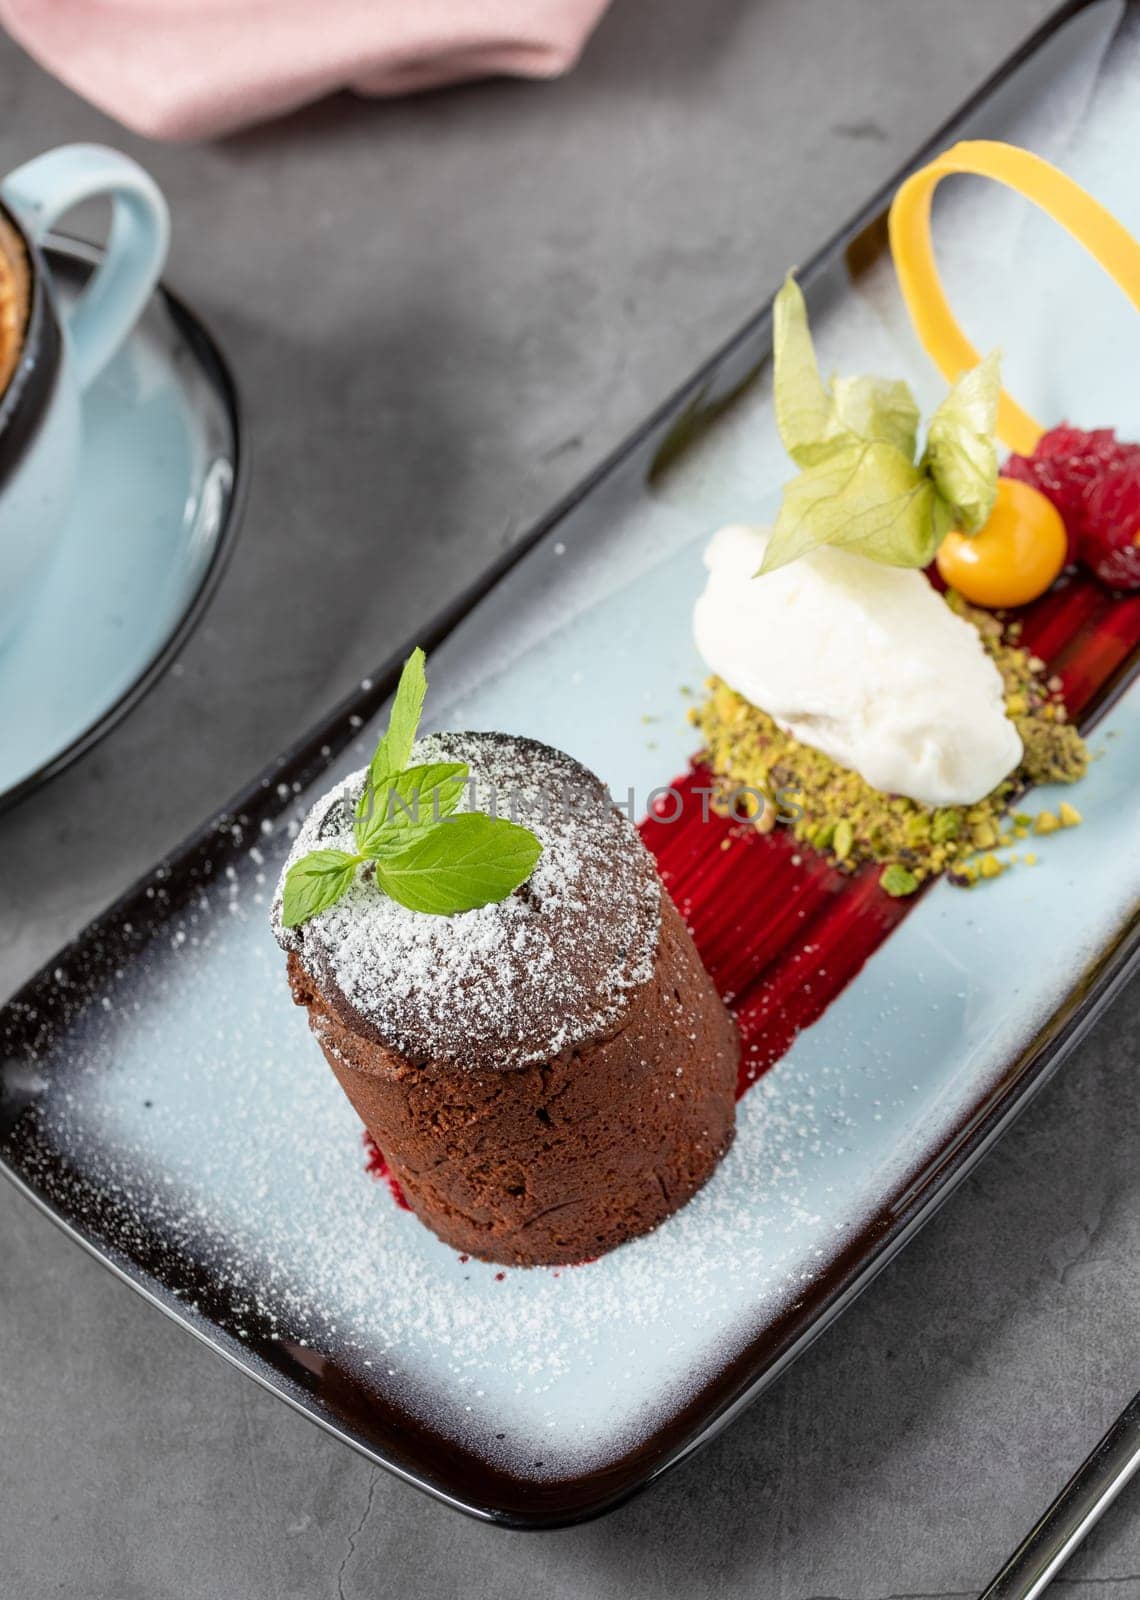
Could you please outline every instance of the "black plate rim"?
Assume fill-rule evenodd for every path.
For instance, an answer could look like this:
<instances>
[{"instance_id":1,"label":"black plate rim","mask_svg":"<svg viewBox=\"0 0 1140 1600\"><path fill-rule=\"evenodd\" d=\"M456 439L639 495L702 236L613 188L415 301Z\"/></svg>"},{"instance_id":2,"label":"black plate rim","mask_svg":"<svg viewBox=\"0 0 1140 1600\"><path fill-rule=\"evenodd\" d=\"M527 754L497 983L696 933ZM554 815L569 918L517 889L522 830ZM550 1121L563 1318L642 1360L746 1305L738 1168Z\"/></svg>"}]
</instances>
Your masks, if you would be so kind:
<instances>
[{"instance_id":1,"label":"black plate rim","mask_svg":"<svg viewBox=\"0 0 1140 1600\"><path fill-rule=\"evenodd\" d=\"M546 1530L580 1524L617 1508L713 1439L835 1321L948 1198L1039 1091L1140 966L1140 914L1073 988L1020 1058L1011 1063L995 1093L920 1186L863 1230L856 1261L832 1274L825 1303L799 1335L778 1348L763 1369L733 1384L731 1372L747 1366L752 1344L727 1369L729 1380L719 1401L683 1439L610 1490L567 1508L509 1509L455 1490L372 1447L305 1395L289 1392L284 1374L267 1372L241 1342L213 1323L197 1323L184 1304L169 1299L129 1262L116 1260L0 1157L0 1171L62 1230L161 1311L292 1408L393 1475L476 1520L518 1530ZM324 719L291 746L40 969L0 1011L0 1022L31 1000L55 968L121 918L171 862L207 861L212 841L237 815L255 823L280 809L274 788L284 772L304 783L319 775L355 737L357 727L379 710L394 687L403 661L415 641L433 650L515 566L579 504L703 392L712 377L768 325L771 315L770 300L517 542L411 640L389 654L378 671L338 703ZM1015 71L1069 21L1099 0L1065 0L885 185L808 262L798 275L805 288L824 272L855 237L881 219L891 196L906 175L932 158ZM1125 684L1120 677L1101 696L1098 715L1115 701Z\"/></svg>"},{"instance_id":2,"label":"black plate rim","mask_svg":"<svg viewBox=\"0 0 1140 1600\"><path fill-rule=\"evenodd\" d=\"M164 641L120 696L73 740L0 794L0 813L14 806L44 783L57 776L92 749L147 696L175 660L201 622L229 563L243 519L249 490L250 450L244 420L244 409L236 379L217 342L200 315L162 279L151 295L160 297L227 414L232 435L234 479L220 529L210 559L196 589ZM76 237L53 230L42 245L49 260L53 253L92 268L103 258L102 248Z\"/></svg>"},{"instance_id":3,"label":"black plate rim","mask_svg":"<svg viewBox=\"0 0 1140 1600\"><path fill-rule=\"evenodd\" d=\"M1054 1016L1016 1064L1017 1086L999 1096L989 1113L978 1120L945 1169L937 1170L894 1219L856 1270L838 1279L829 1293L827 1307L751 1380L731 1393L686 1442L612 1493L571 1511L527 1513L503 1510L465 1497L376 1450L317 1405L283 1387L283 1376L266 1372L242 1343L217 1325L195 1315L181 1302L158 1291L134 1263L114 1258L1 1158L0 1173L66 1236L161 1313L263 1389L374 1464L433 1499L477 1521L516 1531L548 1531L580 1525L619 1508L714 1440L832 1326L946 1202L1051 1079L1067 1057L1140 970L1140 915L1136 916L1106 957L1086 975L1084 984L1070 996L1071 1006L1065 1017ZM733 1365L746 1363L752 1347L746 1347ZM877 1232L874 1219L859 1237Z\"/></svg>"}]
</instances>

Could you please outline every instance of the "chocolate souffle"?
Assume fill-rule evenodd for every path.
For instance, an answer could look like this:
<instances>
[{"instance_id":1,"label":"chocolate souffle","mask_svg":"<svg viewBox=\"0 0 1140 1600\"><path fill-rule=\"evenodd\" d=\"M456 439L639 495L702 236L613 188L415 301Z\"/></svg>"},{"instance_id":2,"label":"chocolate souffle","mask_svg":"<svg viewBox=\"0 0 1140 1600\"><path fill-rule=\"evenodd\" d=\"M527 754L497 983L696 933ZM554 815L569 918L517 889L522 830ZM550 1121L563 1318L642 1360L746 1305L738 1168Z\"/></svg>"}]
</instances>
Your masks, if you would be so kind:
<instances>
[{"instance_id":1,"label":"chocolate souffle","mask_svg":"<svg viewBox=\"0 0 1140 1600\"><path fill-rule=\"evenodd\" d=\"M416 1215L447 1244L485 1260L520 1265L562 1264L589 1259L649 1230L686 1203L712 1173L733 1138L737 1033L633 824L613 807L601 782L571 757L531 740L487 732L426 737L414 748L417 762L460 761L470 764L473 793L462 808L508 811L537 834L544 848L530 879L505 900L451 916L414 913L378 891L365 870L342 899L300 927L282 926L280 893L273 913L276 938L288 955L288 980L333 1071L375 1141ZM291 853L290 865L312 849L351 848L353 806L365 779L360 772L325 796L312 810Z\"/></svg>"}]
</instances>

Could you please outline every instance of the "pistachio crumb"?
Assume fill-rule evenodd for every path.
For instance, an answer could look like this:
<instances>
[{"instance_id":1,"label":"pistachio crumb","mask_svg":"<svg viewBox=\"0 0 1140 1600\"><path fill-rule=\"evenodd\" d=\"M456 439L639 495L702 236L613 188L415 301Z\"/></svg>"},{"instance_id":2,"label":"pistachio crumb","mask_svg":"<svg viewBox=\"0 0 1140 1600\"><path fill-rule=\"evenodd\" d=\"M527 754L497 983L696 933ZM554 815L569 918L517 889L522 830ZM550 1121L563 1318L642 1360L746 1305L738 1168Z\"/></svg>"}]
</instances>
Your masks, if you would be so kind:
<instances>
[{"instance_id":1,"label":"pistachio crumb","mask_svg":"<svg viewBox=\"0 0 1140 1600\"><path fill-rule=\"evenodd\" d=\"M888 895L897 898L913 894L919 885L919 879L906 868L894 862L886 868L880 878L880 885Z\"/></svg>"},{"instance_id":2,"label":"pistachio crumb","mask_svg":"<svg viewBox=\"0 0 1140 1600\"><path fill-rule=\"evenodd\" d=\"M929 807L903 796L889 796L873 789L862 777L788 734L767 715L715 677L708 679L708 697L686 713L703 734L705 762L719 778L726 794L732 786L749 787L772 797L779 807L774 821L785 820L795 840L829 856L841 873L852 873L865 861L887 868L897 865L915 887L944 871L958 885L972 885L982 871L972 858L1035 833L1053 832L1063 824L1050 813L1008 812L1023 791L1037 784L1076 781L1087 771L1089 752L1075 728L1057 716L1035 657L1010 643L1010 633L994 615L976 610L952 593L945 598L953 610L975 627L1002 677L1006 701L1026 708L1013 718L1024 747L1021 765L974 806ZM765 806L760 827L771 826Z\"/></svg>"}]
</instances>

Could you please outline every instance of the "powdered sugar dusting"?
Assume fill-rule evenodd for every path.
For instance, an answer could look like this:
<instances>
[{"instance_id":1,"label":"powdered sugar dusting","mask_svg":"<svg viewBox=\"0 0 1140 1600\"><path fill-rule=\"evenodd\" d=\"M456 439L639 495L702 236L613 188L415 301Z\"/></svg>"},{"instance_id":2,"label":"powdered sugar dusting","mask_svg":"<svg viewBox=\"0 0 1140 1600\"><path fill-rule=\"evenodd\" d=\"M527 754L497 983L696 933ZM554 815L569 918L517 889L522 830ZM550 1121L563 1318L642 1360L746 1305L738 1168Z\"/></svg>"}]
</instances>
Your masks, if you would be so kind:
<instances>
[{"instance_id":1,"label":"powdered sugar dusting","mask_svg":"<svg viewBox=\"0 0 1140 1600\"><path fill-rule=\"evenodd\" d=\"M349 1377L465 1448L534 1480L610 1465L698 1393L711 1376L827 1274L856 1236L989 1098L1080 971L1111 945L1132 912L1140 885L1131 800L1140 763L1140 725L1134 690L1100 724L1101 749L1081 790L1088 827L1072 830L1055 865L1000 881L980 900L937 883L850 985L739 1105L737 1141L704 1190L656 1231L579 1270L501 1269L457 1257L363 1172L360 1123L291 1001L267 922L269 890L295 835L290 812L254 830L232 823L233 854L182 910L161 913L157 925L124 923L121 946L100 954L94 988L66 958L56 970L42 1037L4 1082L35 1099L34 1141L12 1164L117 1257L178 1288L181 1314L208 1334L219 1326L247 1344L256 1364L265 1350L283 1352L264 1372L290 1394L290 1362L327 1377L328 1393ZM641 688L633 674L615 673L603 747L590 752L600 771L647 784L692 743L637 755ZM575 695L542 705L552 736L585 750L596 727ZM591 658L572 632L559 655L545 642L533 677ZM674 572L672 620L687 616L696 558ZM489 695L466 715L507 722L511 713ZM161 908L168 894L169 868L158 868L146 902ZM603 614L600 639L621 638L626 612ZM750 903L742 914L761 919L787 914L786 904ZM673 685L689 671L656 661L652 681Z\"/></svg>"},{"instance_id":2,"label":"powdered sugar dusting","mask_svg":"<svg viewBox=\"0 0 1140 1600\"><path fill-rule=\"evenodd\" d=\"M533 741L497 734L432 735L415 746L414 762L466 761L472 774L458 809L508 813L536 833L544 848L528 884L501 902L449 917L413 913L380 892L366 867L340 901L297 929L281 926L281 887L273 911L274 930L283 948L296 951L323 986L333 985L365 1027L410 1058L519 1067L604 1035L620 1023L631 996L652 974L660 927L660 886L651 860L631 822L614 809L602 784L572 758ZM309 813L284 870L313 848L354 849L351 816L365 776L357 771L321 799Z\"/></svg>"}]
</instances>

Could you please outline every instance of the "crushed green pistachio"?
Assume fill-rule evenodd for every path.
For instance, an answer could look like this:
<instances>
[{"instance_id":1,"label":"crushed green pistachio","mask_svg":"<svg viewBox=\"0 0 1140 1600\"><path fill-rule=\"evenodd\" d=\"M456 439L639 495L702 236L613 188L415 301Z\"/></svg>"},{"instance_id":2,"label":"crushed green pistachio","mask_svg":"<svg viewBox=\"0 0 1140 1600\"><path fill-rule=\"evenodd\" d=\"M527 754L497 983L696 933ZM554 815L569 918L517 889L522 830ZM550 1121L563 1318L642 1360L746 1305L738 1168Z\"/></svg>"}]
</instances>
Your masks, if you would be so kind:
<instances>
[{"instance_id":1,"label":"crushed green pistachio","mask_svg":"<svg viewBox=\"0 0 1140 1600\"><path fill-rule=\"evenodd\" d=\"M903 897L911 894L918 888L919 880L914 873L897 863L892 863L884 869L880 879L880 883L885 892L893 897Z\"/></svg>"},{"instance_id":2,"label":"crushed green pistachio","mask_svg":"<svg viewBox=\"0 0 1140 1600\"><path fill-rule=\"evenodd\" d=\"M929 877L942 873L961 885L1001 874L1005 866L991 851L1013 838L1005 824L1010 805L1025 789L1040 783L1078 781L1085 773L1089 757L1085 743L1067 720L1059 689L1045 680L1040 662L1016 642L1021 630L967 604L951 592L946 603L976 627L1003 680L1006 703L1024 746L1021 765L977 805L932 808L908 798L875 791L863 778L781 730L770 717L716 678L708 680L709 698L688 713L704 738L706 761L728 791L739 785L770 795L798 840L831 857L841 871L852 872L865 861L884 865L883 886L891 894L908 895ZM1041 834L1080 822L1079 812L1066 804L1059 819L1048 812L1013 814L1015 828Z\"/></svg>"}]
</instances>

